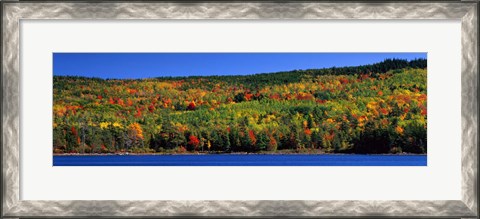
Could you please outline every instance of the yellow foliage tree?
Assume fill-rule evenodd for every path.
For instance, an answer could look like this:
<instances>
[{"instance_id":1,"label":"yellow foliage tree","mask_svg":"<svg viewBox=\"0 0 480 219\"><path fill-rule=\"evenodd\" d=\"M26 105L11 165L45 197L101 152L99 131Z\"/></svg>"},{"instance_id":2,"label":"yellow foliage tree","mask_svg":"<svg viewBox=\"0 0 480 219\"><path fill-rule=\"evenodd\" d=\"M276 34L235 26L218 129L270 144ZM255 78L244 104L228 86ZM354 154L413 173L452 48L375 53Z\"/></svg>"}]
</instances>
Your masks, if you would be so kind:
<instances>
[{"instance_id":1,"label":"yellow foliage tree","mask_svg":"<svg viewBox=\"0 0 480 219\"><path fill-rule=\"evenodd\" d=\"M130 135L135 138L138 139L142 139L144 138L143 133L143 131L140 125L141 124L136 123L132 123L129 127Z\"/></svg>"}]
</instances>

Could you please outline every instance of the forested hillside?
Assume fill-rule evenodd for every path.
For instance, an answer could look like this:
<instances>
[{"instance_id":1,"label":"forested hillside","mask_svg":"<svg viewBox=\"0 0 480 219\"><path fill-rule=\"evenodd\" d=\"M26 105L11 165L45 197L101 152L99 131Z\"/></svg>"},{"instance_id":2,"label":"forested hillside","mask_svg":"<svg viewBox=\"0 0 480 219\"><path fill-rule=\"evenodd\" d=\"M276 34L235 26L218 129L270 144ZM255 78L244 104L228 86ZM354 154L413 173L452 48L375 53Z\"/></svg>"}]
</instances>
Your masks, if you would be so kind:
<instances>
[{"instance_id":1,"label":"forested hillside","mask_svg":"<svg viewBox=\"0 0 480 219\"><path fill-rule=\"evenodd\" d=\"M135 80L104 79L69 76L54 76L53 137L53 150L55 154L68 153L224 153L240 152L259 153L427 153L427 61L423 59L410 61L394 59L371 65L337 68L301 70L243 76L165 77Z\"/></svg>"}]
</instances>

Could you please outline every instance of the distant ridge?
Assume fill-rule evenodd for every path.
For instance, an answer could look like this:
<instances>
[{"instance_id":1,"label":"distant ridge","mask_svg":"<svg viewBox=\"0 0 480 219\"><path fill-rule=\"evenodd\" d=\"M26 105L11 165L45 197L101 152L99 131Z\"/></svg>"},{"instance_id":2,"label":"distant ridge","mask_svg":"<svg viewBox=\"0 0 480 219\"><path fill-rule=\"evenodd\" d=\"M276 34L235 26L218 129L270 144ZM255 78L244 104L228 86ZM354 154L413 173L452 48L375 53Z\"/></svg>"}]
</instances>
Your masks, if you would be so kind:
<instances>
[{"instance_id":1,"label":"distant ridge","mask_svg":"<svg viewBox=\"0 0 480 219\"><path fill-rule=\"evenodd\" d=\"M172 77L168 76L139 79L118 79L112 78L104 79L96 77L74 76L53 76L59 78L74 78L83 79L106 80L123 80L127 81L142 80L152 80L156 79L165 80L183 80L191 78L196 79L200 78L219 79L228 80L228 78L243 79L242 81L249 81L253 80L257 81L264 81L266 75L269 79L272 75L283 80L285 78L300 78L305 75L317 76L322 75L348 75L364 73L371 73L376 74L381 73L385 73L392 70L407 68L422 69L427 68L427 59L415 59L410 61L403 59L385 59L384 61L372 64L355 66L335 67L316 69L295 70L274 72L269 72L246 75L224 75L214 76L216 75L208 76L182 76ZM294 82L299 80L293 80L289 79L282 82Z\"/></svg>"}]
</instances>

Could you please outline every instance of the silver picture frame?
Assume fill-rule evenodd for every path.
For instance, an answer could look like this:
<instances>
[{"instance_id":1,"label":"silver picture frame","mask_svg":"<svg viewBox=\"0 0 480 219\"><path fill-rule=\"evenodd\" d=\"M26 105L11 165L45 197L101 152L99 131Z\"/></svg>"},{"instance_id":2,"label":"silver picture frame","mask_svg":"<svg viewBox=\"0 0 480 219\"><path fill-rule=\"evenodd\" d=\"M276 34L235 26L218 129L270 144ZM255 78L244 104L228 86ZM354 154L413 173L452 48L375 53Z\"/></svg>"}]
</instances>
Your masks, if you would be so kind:
<instances>
[{"instance_id":1,"label":"silver picture frame","mask_svg":"<svg viewBox=\"0 0 480 219\"><path fill-rule=\"evenodd\" d=\"M168 3L164 2L138 3L85 2L81 3L34 3L10 1L2 3L2 116L2 217L85 217L89 216L114 217L121 216L138 217L161 216L272 216L369 217L373 216L424 217L447 217L470 218L478 216L478 70L478 1L427 2L349 3L308 2L296 3L290 2L246 3L235 2L227 3ZM20 100L20 37L19 26L23 19L122 19L437 19L441 20L450 19L461 20L461 45L462 49L461 72L461 121L462 125L461 178L461 200L411 201L407 200L389 201L365 201L353 200L331 201L309 201L305 200L289 201L190 201L122 201L118 200L104 201L49 201L45 200L31 201L20 199Z\"/></svg>"}]
</instances>

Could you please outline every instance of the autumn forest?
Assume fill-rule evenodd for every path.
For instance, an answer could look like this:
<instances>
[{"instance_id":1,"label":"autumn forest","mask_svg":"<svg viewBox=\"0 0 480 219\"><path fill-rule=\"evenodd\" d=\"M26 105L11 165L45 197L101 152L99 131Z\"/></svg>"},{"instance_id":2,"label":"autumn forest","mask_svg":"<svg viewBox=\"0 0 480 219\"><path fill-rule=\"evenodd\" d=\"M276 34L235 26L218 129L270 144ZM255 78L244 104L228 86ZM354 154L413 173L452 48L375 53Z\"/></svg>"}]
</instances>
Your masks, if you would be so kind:
<instances>
[{"instance_id":1,"label":"autumn forest","mask_svg":"<svg viewBox=\"0 0 480 219\"><path fill-rule=\"evenodd\" d=\"M53 76L53 154L147 154L151 153L166 154L190 153L195 154L226 153L301 153L310 154L336 153L359 154L427 154L427 59L406 60L400 59L386 59L382 62L359 66L301 70L245 75L165 77L138 79L108 79L74 76Z\"/></svg>"}]
</instances>

